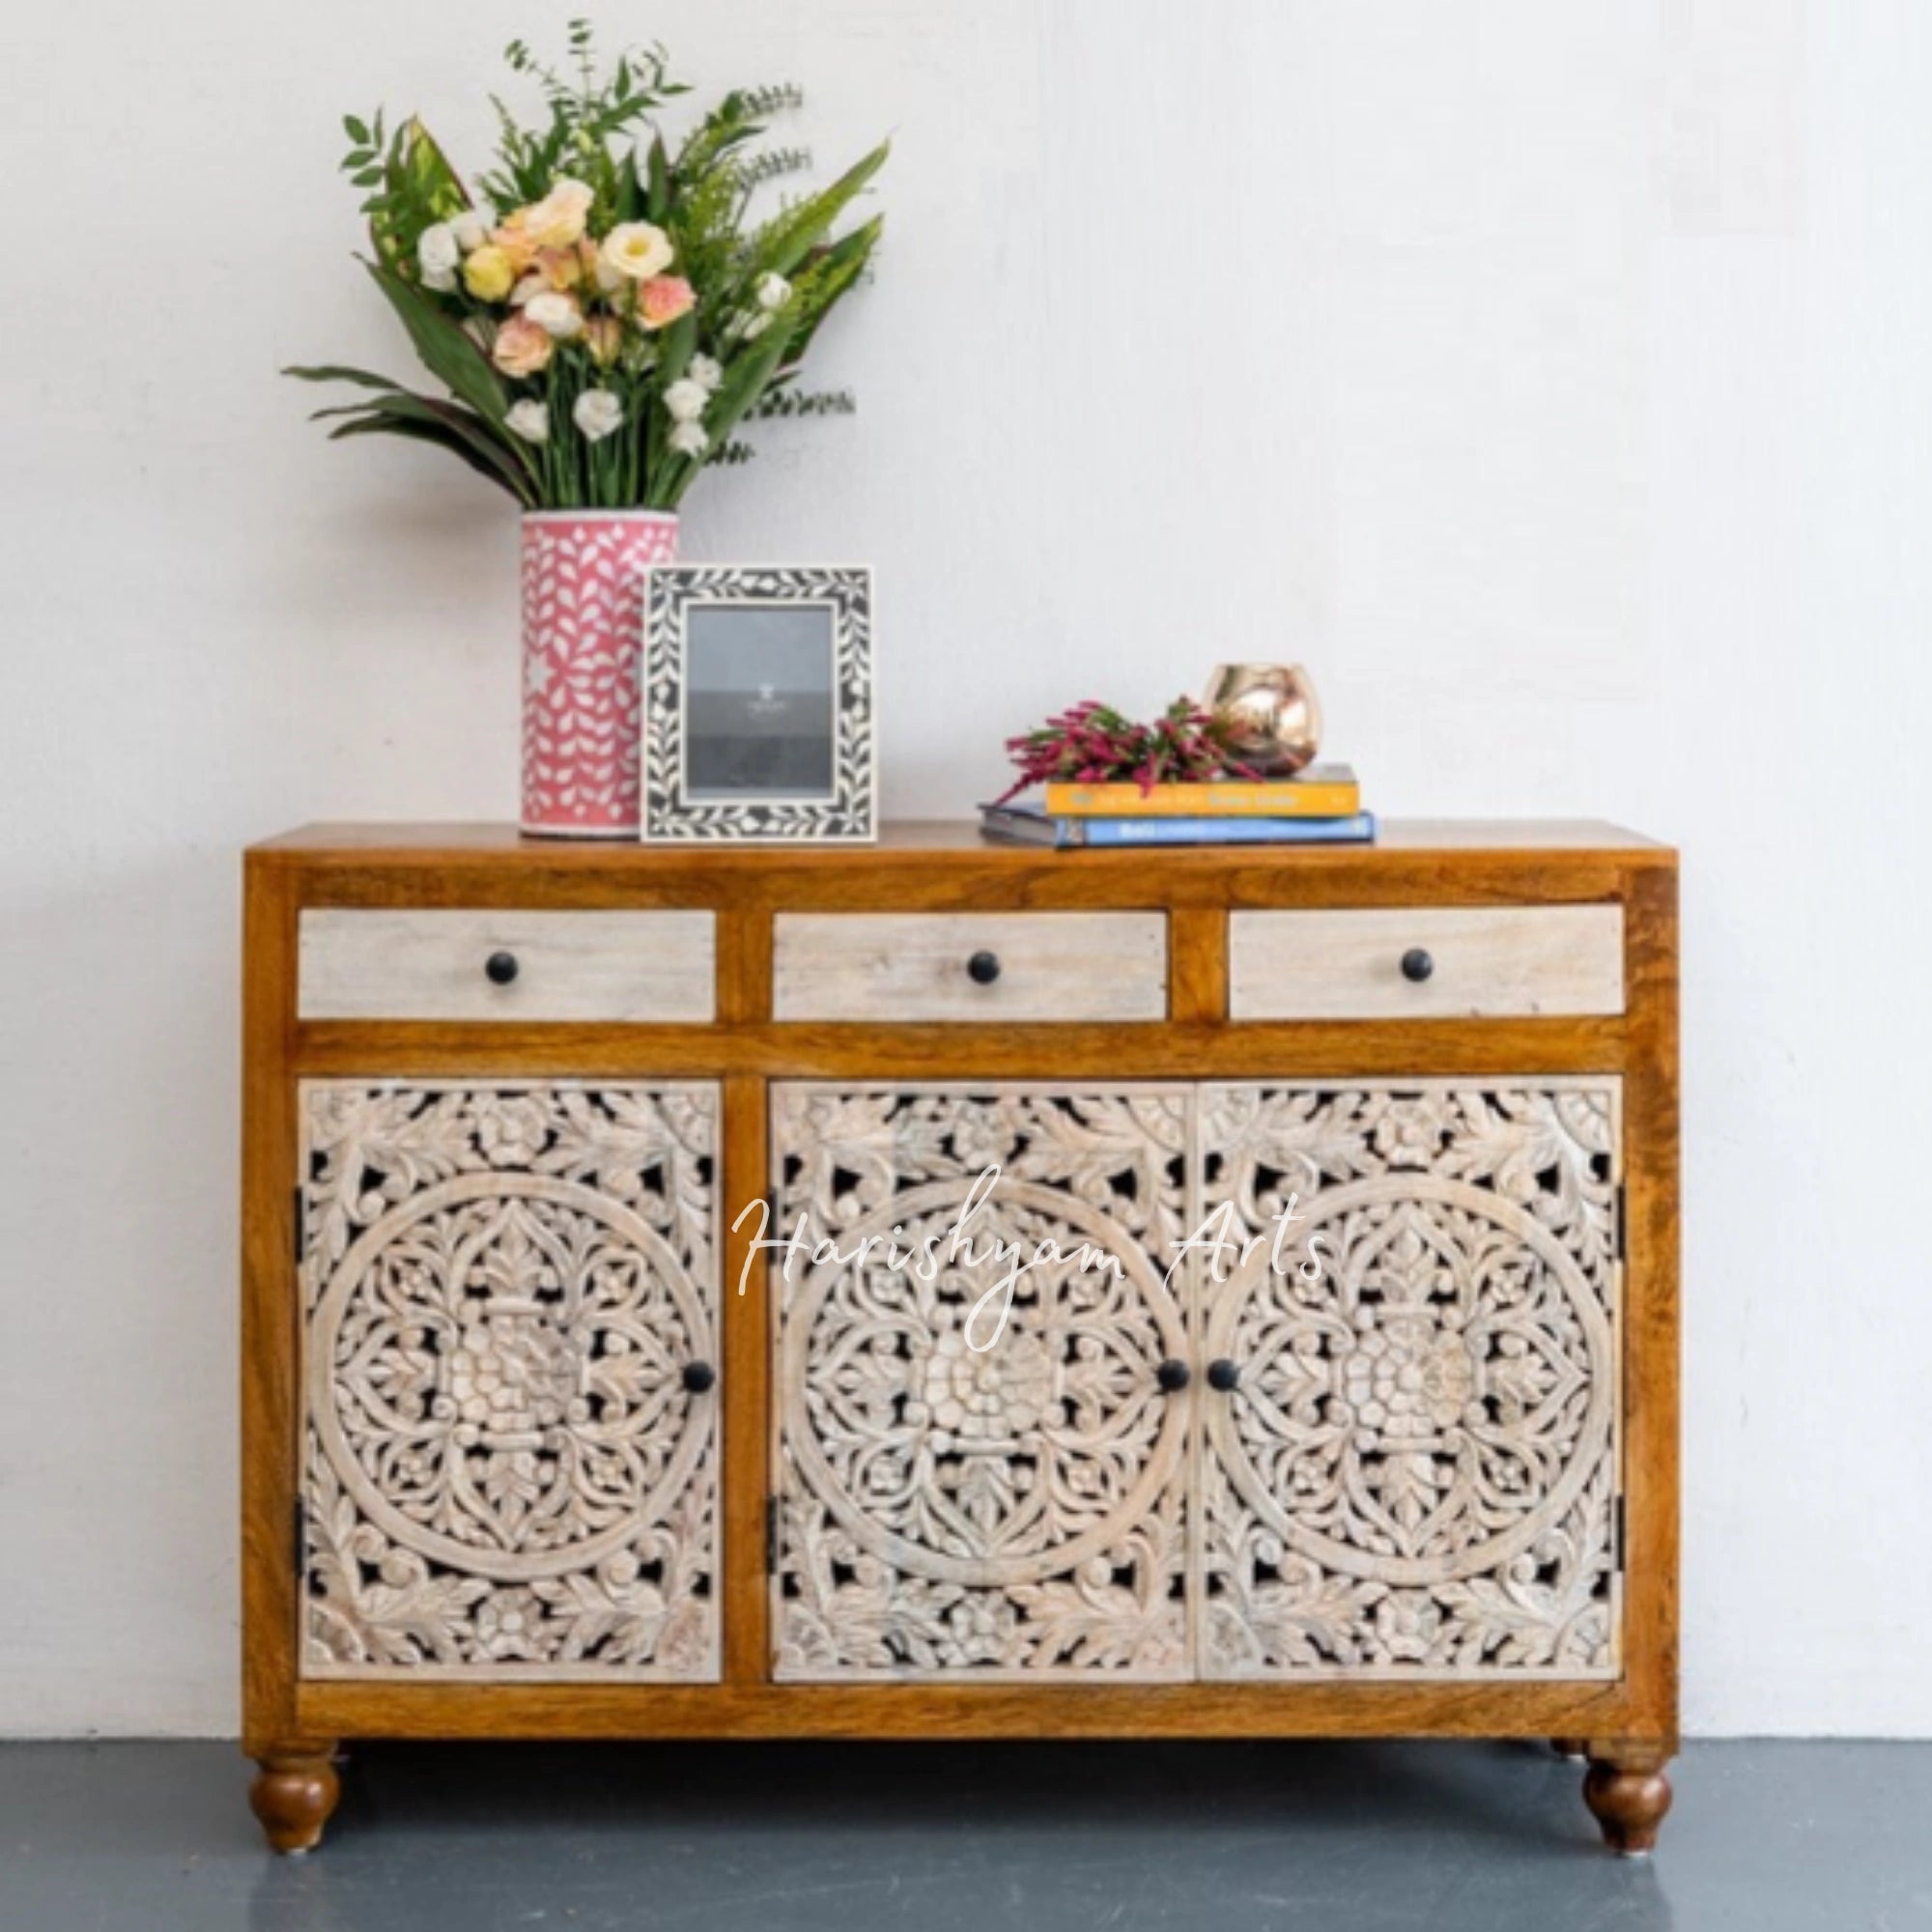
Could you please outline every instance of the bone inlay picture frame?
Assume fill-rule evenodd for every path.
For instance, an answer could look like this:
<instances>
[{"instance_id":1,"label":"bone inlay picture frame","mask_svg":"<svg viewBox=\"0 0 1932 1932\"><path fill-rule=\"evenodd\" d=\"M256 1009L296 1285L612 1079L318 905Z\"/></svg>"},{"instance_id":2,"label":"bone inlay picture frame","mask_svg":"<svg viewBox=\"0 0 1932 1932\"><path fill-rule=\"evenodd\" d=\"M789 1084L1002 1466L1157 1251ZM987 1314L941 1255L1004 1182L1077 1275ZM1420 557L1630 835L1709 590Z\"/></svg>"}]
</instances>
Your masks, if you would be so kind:
<instances>
[{"instance_id":1,"label":"bone inlay picture frame","mask_svg":"<svg viewBox=\"0 0 1932 1932\"><path fill-rule=\"evenodd\" d=\"M872 573L866 566L665 564L648 570L644 605L644 734L642 836L645 841L871 842L876 837L876 765L871 657Z\"/></svg>"}]
</instances>

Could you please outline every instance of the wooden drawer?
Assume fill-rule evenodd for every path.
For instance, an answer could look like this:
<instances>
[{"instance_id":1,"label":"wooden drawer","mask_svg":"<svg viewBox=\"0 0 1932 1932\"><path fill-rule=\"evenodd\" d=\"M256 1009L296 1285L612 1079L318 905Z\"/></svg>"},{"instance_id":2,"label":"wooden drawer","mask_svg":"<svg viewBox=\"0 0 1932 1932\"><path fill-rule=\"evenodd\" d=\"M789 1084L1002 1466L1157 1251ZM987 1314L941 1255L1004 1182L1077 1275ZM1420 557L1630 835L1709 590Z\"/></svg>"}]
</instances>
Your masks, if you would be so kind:
<instances>
[{"instance_id":1,"label":"wooden drawer","mask_svg":"<svg viewBox=\"0 0 1932 1932\"><path fill-rule=\"evenodd\" d=\"M1624 1010L1623 912L1613 905L1468 909L1441 908L1234 912L1230 919L1230 1014L1235 1020L1617 1014Z\"/></svg>"},{"instance_id":2,"label":"wooden drawer","mask_svg":"<svg viewBox=\"0 0 1932 1932\"><path fill-rule=\"evenodd\" d=\"M1143 1021L1164 1019L1167 1009L1167 938L1164 913L1024 912L955 915L780 914L775 921L774 1016L787 1021Z\"/></svg>"},{"instance_id":3,"label":"wooden drawer","mask_svg":"<svg viewBox=\"0 0 1932 1932\"><path fill-rule=\"evenodd\" d=\"M496 1021L710 1022L715 1014L715 919L709 911L329 910L305 910L300 918L298 1014L301 1018Z\"/></svg>"}]
</instances>

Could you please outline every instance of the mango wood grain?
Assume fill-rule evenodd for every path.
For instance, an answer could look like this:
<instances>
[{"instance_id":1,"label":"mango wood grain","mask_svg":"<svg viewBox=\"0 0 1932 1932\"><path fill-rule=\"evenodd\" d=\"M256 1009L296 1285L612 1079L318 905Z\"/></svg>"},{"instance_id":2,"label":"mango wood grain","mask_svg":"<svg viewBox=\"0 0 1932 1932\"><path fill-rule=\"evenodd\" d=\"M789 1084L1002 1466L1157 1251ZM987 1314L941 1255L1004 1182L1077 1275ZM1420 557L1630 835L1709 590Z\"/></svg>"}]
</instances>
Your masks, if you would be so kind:
<instances>
[{"instance_id":1,"label":"mango wood grain","mask_svg":"<svg viewBox=\"0 0 1932 1932\"><path fill-rule=\"evenodd\" d=\"M293 1194L297 1142L296 1090L289 1064L297 922L293 875L283 867L250 861L244 880L243 933L247 966L243 988L242 1289L242 1692L244 1744L250 1751L294 1738L296 1584L292 1549L297 1468L295 1412L298 1302L293 1259Z\"/></svg>"},{"instance_id":2,"label":"mango wood grain","mask_svg":"<svg viewBox=\"0 0 1932 1932\"><path fill-rule=\"evenodd\" d=\"M1676 856L1634 835L1602 825L1406 825L1396 822L1376 848L1266 854L1206 850L1060 855L980 844L970 826L889 826L878 849L598 848L522 841L503 827L314 827L250 852L245 905L242 1281L243 1705L245 1746L273 1775L260 1801L286 1840L303 1838L324 1796L318 1741L351 1737L911 1737L1453 1735L1586 1740L1599 1816L1629 1849L1648 1840L1668 1796L1662 1769L1677 1743L1678 1163ZM751 1224L724 1237L722 1350L724 1682L710 1686L298 1680L294 1527L299 1299L292 1249L298 1077L720 1077L725 1088L719 1186L725 1225L768 1183L766 1081L777 1078L987 1081L1510 1077L1612 1073L1623 1077L1628 1238L1625 1277L1623 1677L1613 1682L1282 1681L1173 1685L771 1684L764 1538L770 1427L768 1293L736 1293ZM549 910L686 908L717 913L717 1021L710 1026L296 1020L297 916L305 907ZM1164 912L1169 920L1168 1021L1096 1024L783 1024L773 1022L773 920L780 911L995 911L1030 908ZM1626 1009L1620 1016L1229 1022L1228 915L1245 908L1621 906L1625 923Z\"/></svg>"},{"instance_id":3,"label":"mango wood grain","mask_svg":"<svg viewBox=\"0 0 1932 1932\"><path fill-rule=\"evenodd\" d=\"M1629 1001L1634 1026L1625 1074L1627 1207L1626 1341L1624 1398L1627 1533L1625 1602L1628 1680L1636 1716L1623 1730L1674 1751L1677 1739L1679 1516L1679 1145L1677 888L1675 873L1656 871L1634 879L1628 913Z\"/></svg>"},{"instance_id":4,"label":"mango wood grain","mask_svg":"<svg viewBox=\"0 0 1932 1932\"><path fill-rule=\"evenodd\" d=\"M1170 969L1169 1018L1178 1025L1219 1025L1228 1012L1227 915L1220 907L1182 907L1171 914L1169 923Z\"/></svg>"},{"instance_id":5,"label":"mango wood grain","mask_svg":"<svg viewBox=\"0 0 1932 1932\"><path fill-rule=\"evenodd\" d=\"M983 841L975 821L911 819L884 821L875 843L867 847L713 843L699 848L549 840L524 837L510 822L321 822L304 825L260 841L255 850L334 860L376 852L386 860L441 864L460 858L526 863L534 857L553 868L597 867L612 864L670 865L696 855L707 868L756 868L776 863L837 869L856 857L867 864L892 855L971 852L1015 865L1064 865L1065 855ZM1325 863L1357 855L1424 852L1449 855L1499 850L1614 856L1671 866L1675 855L1658 840L1606 821L1588 819L1430 819L1382 818L1372 847L1286 848L1271 857L1281 864ZM1204 861L1252 863L1253 848L1141 848L1080 852L1076 864L1106 863L1134 867L1151 861L1192 866Z\"/></svg>"},{"instance_id":6,"label":"mango wood grain","mask_svg":"<svg viewBox=\"0 0 1932 1932\"><path fill-rule=\"evenodd\" d=\"M298 1014L311 1019L415 1019L509 1024L568 1020L707 1024L715 1017L715 920L705 910L534 912L520 909L468 910L400 908L309 909L299 921ZM495 982L480 967L498 952L513 960L511 979Z\"/></svg>"},{"instance_id":7,"label":"mango wood grain","mask_svg":"<svg viewBox=\"0 0 1932 1932\"><path fill-rule=\"evenodd\" d=\"M535 1685L475 1689L438 1685L311 1683L298 1693L303 1719L346 1737L445 1738L740 1738L1361 1737L1389 1736L1537 1737L1613 1724L1629 1711L1619 1687L1531 1683L1497 1687L1373 1683L1089 1686L818 1685L729 1686L706 1689Z\"/></svg>"},{"instance_id":8,"label":"mango wood grain","mask_svg":"<svg viewBox=\"0 0 1932 1932\"><path fill-rule=\"evenodd\" d=\"M1157 912L781 913L775 918L773 1017L789 1023L960 1023L987 1026L1033 1022L1148 1022L1168 1017L1167 920ZM993 960L993 978L978 981L966 968L980 954Z\"/></svg>"},{"instance_id":9,"label":"mango wood grain","mask_svg":"<svg viewBox=\"0 0 1932 1932\"><path fill-rule=\"evenodd\" d=\"M1501 908L1422 907L1238 911L1231 916L1229 935L1229 1010L1236 1021L1323 1018L1394 1019L1610 1015L1624 1010L1625 951L1621 907L1611 905ZM1421 978L1411 979L1406 962L1418 952L1427 963Z\"/></svg>"},{"instance_id":10,"label":"mango wood grain","mask_svg":"<svg viewBox=\"0 0 1932 1932\"><path fill-rule=\"evenodd\" d=\"M766 1536L769 1305L763 1265L753 1265L752 1241L759 1236L761 1217L753 1205L767 1195L767 1089L761 1077L739 1075L725 1080L722 1191L724 1233L721 1302L724 1335L724 1680L731 1685L764 1684L770 1676L766 1578Z\"/></svg>"},{"instance_id":11,"label":"mango wood grain","mask_svg":"<svg viewBox=\"0 0 1932 1932\"><path fill-rule=\"evenodd\" d=\"M908 1078L1082 1077L1100 1073L1144 1078L1286 1075L1513 1073L1618 1070L1626 1056L1630 1020L1530 1019L1511 1021L1293 1022L1249 1025L1039 1023L999 1026L809 1024L672 1029L565 1025L510 1029L422 1023L306 1023L296 1030L293 1062L303 1075L359 1074L377 1066L395 1075L573 1072Z\"/></svg>"}]
</instances>

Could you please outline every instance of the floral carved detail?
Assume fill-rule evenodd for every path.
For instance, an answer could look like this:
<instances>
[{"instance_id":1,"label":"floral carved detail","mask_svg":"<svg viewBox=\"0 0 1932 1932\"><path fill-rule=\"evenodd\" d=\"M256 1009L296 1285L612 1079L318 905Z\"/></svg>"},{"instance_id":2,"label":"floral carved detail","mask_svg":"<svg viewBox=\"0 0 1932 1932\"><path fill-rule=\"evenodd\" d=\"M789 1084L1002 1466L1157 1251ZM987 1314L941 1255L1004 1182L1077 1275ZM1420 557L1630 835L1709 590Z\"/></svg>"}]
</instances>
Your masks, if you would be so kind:
<instances>
[{"instance_id":1,"label":"floral carved detail","mask_svg":"<svg viewBox=\"0 0 1932 1932\"><path fill-rule=\"evenodd\" d=\"M772 1090L781 1226L836 1241L842 1256L877 1236L868 1258L802 1265L778 1285L781 1521L775 1602L779 1677L796 1679L926 1675L1178 1679L1191 1668L1186 1579L1187 1399L1160 1390L1159 1362L1186 1354L1184 1307L1162 1282L1185 1210L1193 1100L1188 1090L1145 1088L1108 1093L848 1090L801 1085ZM1029 1261L1050 1240L1062 1254L1019 1274L1003 1329L996 1243L1018 1243ZM961 1227L977 1179L996 1163L1000 1181ZM917 1257L931 1241L932 1268L891 1266L891 1249Z\"/></svg>"},{"instance_id":2,"label":"floral carved detail","mask_svg":"<svg viewBox=\"0 0 1932 1932\"><path fill-rule=\"evenodd\" d=\"M1274 1269L1265 1251L1221 1283L1202 1282L1207 1352L1240 1365L1236 1391L1206 1410L1203 1674L1224 1677L1297 1671L1398 1675L1610 1675L1618 1664L1613 1514L1616 1494L1617 1082L1602 1078L1477 1091L1439 1083L1343 1088L1216 1087L1203 1094L1206 1209L1232 1211L1235 1236L1265 1233L1293 1195L1298 1266Z\"/></svg>"},{"instance_id":3,"label":"floral carved detail","mask_svg":"<svg viewBox=\"0 0 1932 1932\"><path fill-rule=\"evenodd\" d=\"M308 1676L414 1674L709 1679L717 1676L715 1396L686 1391L682 1369L716 1355L715 1088L319 1084L304 1086L303 1209L307 1427L304 1671Z\"/></svg>"}]
</instances>

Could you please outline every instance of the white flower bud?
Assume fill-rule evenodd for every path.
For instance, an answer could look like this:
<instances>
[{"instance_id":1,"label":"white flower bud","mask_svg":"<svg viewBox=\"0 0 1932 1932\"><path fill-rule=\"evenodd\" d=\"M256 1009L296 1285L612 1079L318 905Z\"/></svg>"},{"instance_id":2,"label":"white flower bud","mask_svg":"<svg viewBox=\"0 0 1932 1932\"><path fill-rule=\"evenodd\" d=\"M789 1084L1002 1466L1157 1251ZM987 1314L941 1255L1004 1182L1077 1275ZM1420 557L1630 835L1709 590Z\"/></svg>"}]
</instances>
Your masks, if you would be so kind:
<instances>
[{"instance_id":1,"label":"white flower bud","mask_svg":"<svg viewBox=\"0 0 1932 1932\"><path fill-rule=\"evenodd\" d=\"M532 443L540 443L548 440L549 428L549 413L544 404L533 399L526 399L513 404L506 413L506 424L520 439Z\"/></svg>"},{"instance_id":2,"label":"white flower bud","mask_svg":"<svg viewBox=\"0 0 1932 1932\"><path fill-rule=\"evenodd\" d=\"M594 443L615 432L623 423L623 408L618 396L608 389L590 389L579 396L573 408L573 421L587 440Z\"/></svg>"}]
</instances>

